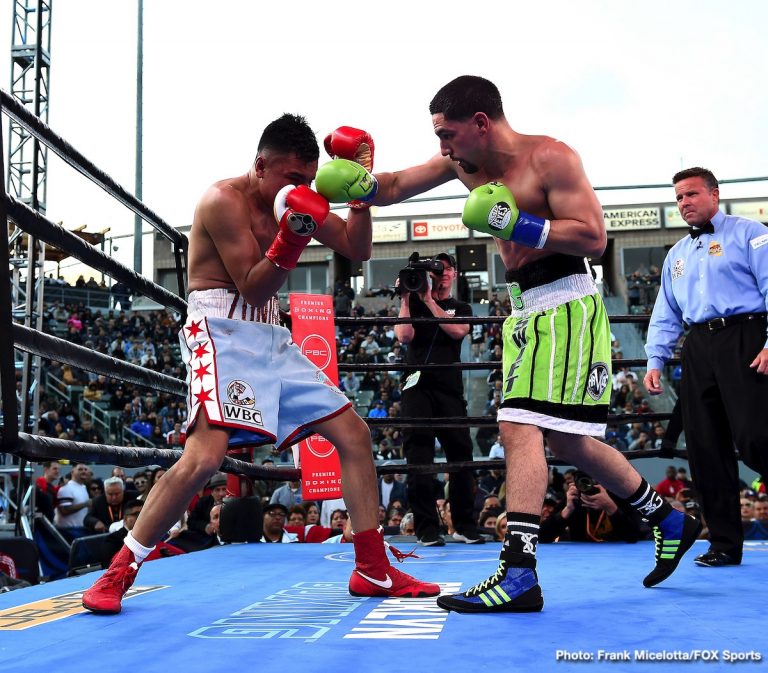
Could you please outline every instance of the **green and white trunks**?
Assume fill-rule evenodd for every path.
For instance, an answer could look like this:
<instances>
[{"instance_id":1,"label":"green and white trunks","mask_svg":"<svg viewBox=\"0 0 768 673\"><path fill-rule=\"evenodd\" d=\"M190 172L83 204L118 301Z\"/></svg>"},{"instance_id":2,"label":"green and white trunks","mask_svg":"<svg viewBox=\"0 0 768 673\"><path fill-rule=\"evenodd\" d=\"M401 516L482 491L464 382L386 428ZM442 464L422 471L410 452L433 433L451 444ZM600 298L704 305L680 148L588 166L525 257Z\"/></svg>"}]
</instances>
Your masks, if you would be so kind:
<instances>
[{"instance_id":1,"label":"green and white trunks","mask_svg":"<svg viewBox=\"0 0 768 673\"><path fill-rule=\"evenodd\" d=\"M568 433L604 437L611 392L611 354L609 321L601 298L584 259L557 254L506 273L513 311L503 326L503 401L498 413L498 420L532 425Z\"/></svg>"}]
</instances>

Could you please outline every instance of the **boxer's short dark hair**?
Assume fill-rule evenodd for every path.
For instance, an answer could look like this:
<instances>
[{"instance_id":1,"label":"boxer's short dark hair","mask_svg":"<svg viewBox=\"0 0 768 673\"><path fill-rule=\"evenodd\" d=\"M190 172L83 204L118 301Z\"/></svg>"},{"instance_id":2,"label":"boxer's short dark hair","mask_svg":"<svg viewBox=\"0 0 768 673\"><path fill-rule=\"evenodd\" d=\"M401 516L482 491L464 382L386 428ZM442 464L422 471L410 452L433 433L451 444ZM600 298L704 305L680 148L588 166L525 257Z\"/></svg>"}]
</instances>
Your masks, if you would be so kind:
<instances>
[{"instance_id":1,"label":"boxer's short dark hair","mask_svg":"<svg viewBox=\"0 0 768 673\"><path fill-rule=\"evenodd\" d=\"M435 95L429 105L430 114L443 114L445 118L459 121L468 119L478 112L483 112L493 119L498 119L504 115L500 91L491 81L477 76L465 75L456 78L441 88Z\"/></svg>"},{"instance_id":2,"label":"boxer's short dark hair","mask_svg":"<svg viewBox=\"0 0 768 673\"><path fill-rule=\"evenodd\" d=\"M284 154L295 154L298 158L307 163L317 161L319 157L319 148L315 134L303 116L286 113L266 126L259 141L258 152L267 149Z\"/></svg>"}]
</instances>

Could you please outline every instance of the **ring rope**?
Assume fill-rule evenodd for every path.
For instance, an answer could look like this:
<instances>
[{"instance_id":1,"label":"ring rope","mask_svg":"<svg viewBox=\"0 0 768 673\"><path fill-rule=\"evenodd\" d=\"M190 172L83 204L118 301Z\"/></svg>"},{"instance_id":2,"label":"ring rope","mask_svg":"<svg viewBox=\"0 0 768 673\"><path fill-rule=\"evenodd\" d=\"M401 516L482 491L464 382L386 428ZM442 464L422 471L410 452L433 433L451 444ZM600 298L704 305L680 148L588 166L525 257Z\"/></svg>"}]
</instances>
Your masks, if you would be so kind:
<instances>
[{"instance_id":1,"label":"ring rope","mask_svg":"<svg viewBox=\"0 0 768 673\"><path fill-rule=\"evenodd\" d=\"M180 459L182 451L170 449L129 447L119 447L110 445L79 442L49 437L34 436L19 431L19 453L24 457L40 462L48 460L55 460L62 456L85 462L93 462L99 464L112 464L124 467L140 467L153 464L168 468ZM292 467L269 467L246 462L227 456L222 463L222 471L237 474L243 474L259 479L287 480L300 478L300 470Z\"/></svg>"},{"instance_id":2,"label":"ring rope","mask_svg":"<svg viewBox=\"0 0 768 673\"><path fill-rule=\"evenodd\" d=\"M69 253L80 261L99 271L103 272L115 279L125 283L164 306L172 308L182 314L186 314L187 303L177 295L147 279L61 226L51 221L38 212L5 193L4 198L9 216L19 227L30 235Z\"/></svg>"},{"instance_id":3,"label":"ring rope","mask_svg":"<svg viewBox=\"0 0 768 673\"><path fill-rule=\"evenodd\" d=\"M182 396L187 396L187 384L175 378L113 357L87 348L52 335L45 334L18 324L13 324L14 345L19 349L44 358L58 361L113 378L118 378L131 383Z\"/></svg>"},{"instance_id":4,"label":"ring rope","mask_svg":"<svg viewBox=\"0 0 768 673\"><path fill-rule=\"evenodd\" d=\"M346 363L338 365L339 371L376 371L382 369L391 371L426 370L457 369L464 370L501 369L502 361L495 360L482 362L462 362L443 364L417 364L395 363ZM620 367L638 367L646 365L647 360L639 359L613 359L611 364ZM671 358L667 364L678 364L680 359Z\"/></svg>"},{"instance_id":5,"label":"ring rope","mask_svg":"<svg viewBox=\"0 0 768 673\"><path fill-rule=\"evenodd\" d=\"M388 474L436 474L448 472L457 472L465 470L491 470L506 471L505 459L491 459L485 458L469 461L447 462L438 460L432 463L420 464L407 464L404 459L376 461L376 470L379 475ZM645 449L632 452L631 458L641 458L658 457L659 452L655 449ZM568 466L573 465L547 455L547 464L551 466ZM674 450L675 457L685 459L687 458L687 451ZM629 458L630 454L623 454Z\"/></svg>"},{"instance_id":6,"label":"ring rope","mask_svg":"<svg viewBox=\"0 0 768 673\"><path fill-rule=\"evenodd\" d=\"M370 325L421 324L441 323L450 324L471 324L504 323L510 316L469 316L441 318L437 317L392 317L388 316L338 317L334 320L338 326ZM619 323L648 323L650 315L638 315L622 314L608 317L610 322Z\"/></svg>"},{"instance_id":7,"label":"ring rope","mask_svg":"<svg viewBox=\"0 0 768 673\"><path fill-rule=\"evenodd\" d=\"M174 378L90 350L79 345L15 324L13 328L16 348L109 376L117 375L127 381L178 395L186 395L186 383ZM19 433L20 441L17 450L11 452L33 460L48 459L54 456L68 456L98 463L109 462L127 467L151 464L170 465L177 461L182 452L172 450L98 445L35 436ZM440 428L498 426L497 420L486 417L422 418L416 417L400 417L391 419L364 419L370 427L436 427ZM227 457L222 465L222 471L260 478L286 479L285 473L296 479L301 470L290 468L266 468ZM391 461L376 464L377 473L396 472L430 472L453 471L462 467L446 469L445 463L435 463L436 467L405 465L390 469ZM669 413L608 415L607 424L669 419ZM484 363L460 363L445 365L421 365L426 369L449 369L455 367L478 369L500 367L502 362L491 361ZM407 369L413 365L376 364L368 365L340 365L339 369L358 370ZM656 456L659 450L641 450L626 454L632 458ZM476 460L466 463L476 469L496 465L493 461ZM434 318L427 321L443 322ZM625 364L632 361L620 360Z\"/></svg>"},{"instance_id":8,"label":"ring rope","mask_svg":"<svg viewBox=\"0 0 768 673\"><path fill-rule=\"evenodd\" d=\"M487 416L477 417L404 417L382 418L364 418L370 427L400 427L417 428L422 427L439 428L462 427L493 427L499 425L496 420ZM670 417L670 413L660 412L656 413L632 414L609 414L607 418L607 425L622 424L645 421L666 420Z\"/></svg>"}]
</instances>

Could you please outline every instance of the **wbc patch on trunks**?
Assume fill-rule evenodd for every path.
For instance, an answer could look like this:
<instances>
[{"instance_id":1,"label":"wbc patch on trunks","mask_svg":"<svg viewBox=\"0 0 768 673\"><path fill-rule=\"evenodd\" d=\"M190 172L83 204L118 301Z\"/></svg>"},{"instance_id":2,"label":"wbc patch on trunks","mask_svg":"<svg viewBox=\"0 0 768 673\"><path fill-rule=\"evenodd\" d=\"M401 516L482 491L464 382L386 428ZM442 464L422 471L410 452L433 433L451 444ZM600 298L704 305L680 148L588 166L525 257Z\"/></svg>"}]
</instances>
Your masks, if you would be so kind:
<instances>
[{"instance_id":1,"label":"wbc patch on trunks","mask_svg":"<svg viewBox=\"0 0 768 673\"><path fill-rule=\"evenodd\" d=\"M222 405L224 421L235 422L239 425L250 425L254 427L263 427L262 412L256 406L256 399L252 386L244 380L234 379L227 384L226 388L227 400Z\"/></svg>"}]
</instances>

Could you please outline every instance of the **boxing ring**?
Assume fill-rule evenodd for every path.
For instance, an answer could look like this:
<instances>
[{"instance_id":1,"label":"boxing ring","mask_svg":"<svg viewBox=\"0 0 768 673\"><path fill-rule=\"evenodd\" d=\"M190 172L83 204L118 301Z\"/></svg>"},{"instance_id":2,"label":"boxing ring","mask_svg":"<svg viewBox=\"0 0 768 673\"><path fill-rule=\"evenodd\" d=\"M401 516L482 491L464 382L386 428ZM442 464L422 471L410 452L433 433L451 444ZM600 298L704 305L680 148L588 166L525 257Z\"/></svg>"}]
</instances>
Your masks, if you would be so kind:
<instances>
[{"instance_id":1,"label":"boxing ring","mask_svg":"<svg viewBox=\"0 0 768 673\"><path fill-rule=\"evenodd\" d=\"M649 591L640 582L654 561L651 541L632 545L559 543L539 546L539 571L545 598L545 611L535 614L462 615L440 611L433 599L413 600L354 598L346 591L353 560L351 545L307 544L286 545L232 544L145 564L120 616L85 614L79 596L96 578L88 573L0 595L0 668L4 671L77 670L89 664L117 671L183 668L192 671L255 665L268 672L288 666L299 673L347 668L371 673L402 668L442 671L493 670L503 666L564 671L588 663L613 666L611 670L656 670L691 656L690 667L725 668L725 651L741 658L740 667L763 665L746 658L759 656L768 595L764 579L768 565L768 544L747 542L742 568L699 569L691 561L706 543L698 542L669 581ZM186 395L184 382L132 365L13 322L9 277L0 273L0 324L13 327L0 330L0 384L4 413L0 450L19 463L19 492L23 494L27 462L61 458L129 467L170 466L180 457L181 451L90 444L38 436L26 432L28 419L19 419L14 376L14 349L176 395ZM85 263L183 315L186 301L143 277L2 191L0 216L3 221L0 264L8 268L9 221L34 240L59 248ZM141 217L172 242L179 287L185 288L187 239L120 186L5 92L0 90L0 111L12 117L74 168ZM455 545L417 550L422 558L409 560L404 570L441 584L446 592L464 590L496 568L499 544ZM279 480L298 477L300 471L289 467L265 467L227 456L221 470L251 478ZM478 460L469 463L408 466L390 461L377 466L377 473L449 472L462 469L503 468L501 461ZM451 427L494 423L489 418L369 419L370 425ZM337 319L339 325L434 321L429 319ZM340 371L398 370L406 365L341 365ZM461 369L496 369L499 362L463 363ZM490 322L504 318L453 318L459 323ZM658 451L635 451L629 458L658 456ZM669 414L642 414L642 420L667 419ZM621 366L644 366L644 361L621 360ZM621 316L623 322L647 320L641 316ZM623 424L641 418L622 414ZM410 539L398 544L409 550Z\"/></svg>"},{"instance_id":2,"label":"boxing ring","mask_svg":"<svg viewBox=\"0 0 768 673\"><path fill-rule=\"evenodd\" d=\"M106 666L110 671L227 670L293 671L297 673L424 671L454 672L504 670L570 671L603 669L609 671L665 671L691 657L684 670L754 670L765 663L749 660L766 654L764 635L768 543L747 543L741 568L704 569L686 560L666 583L646 590L640 581L654 561L651 542L631 545L559 543L539 546L539 570L546 605L542 613L474 615L446 613L435 605L435 599L352 598L346 588L353 561L351 545L321 544L270 545L266 544L229 545L145 564L118 616L99 616L83 611L79 594L93 582L93 573L0 595L0 670L17 673L45 670L76 671L88 664ZM449 545L418 550L422 558L409 560L406 570L441 584L444 591L454 592L466 588L495 569L500 545ZM689 555L703 552L706 543L698 541ZM725 660L729 657L739 657L738 666Z\"/></svg>"}]
</instances>

